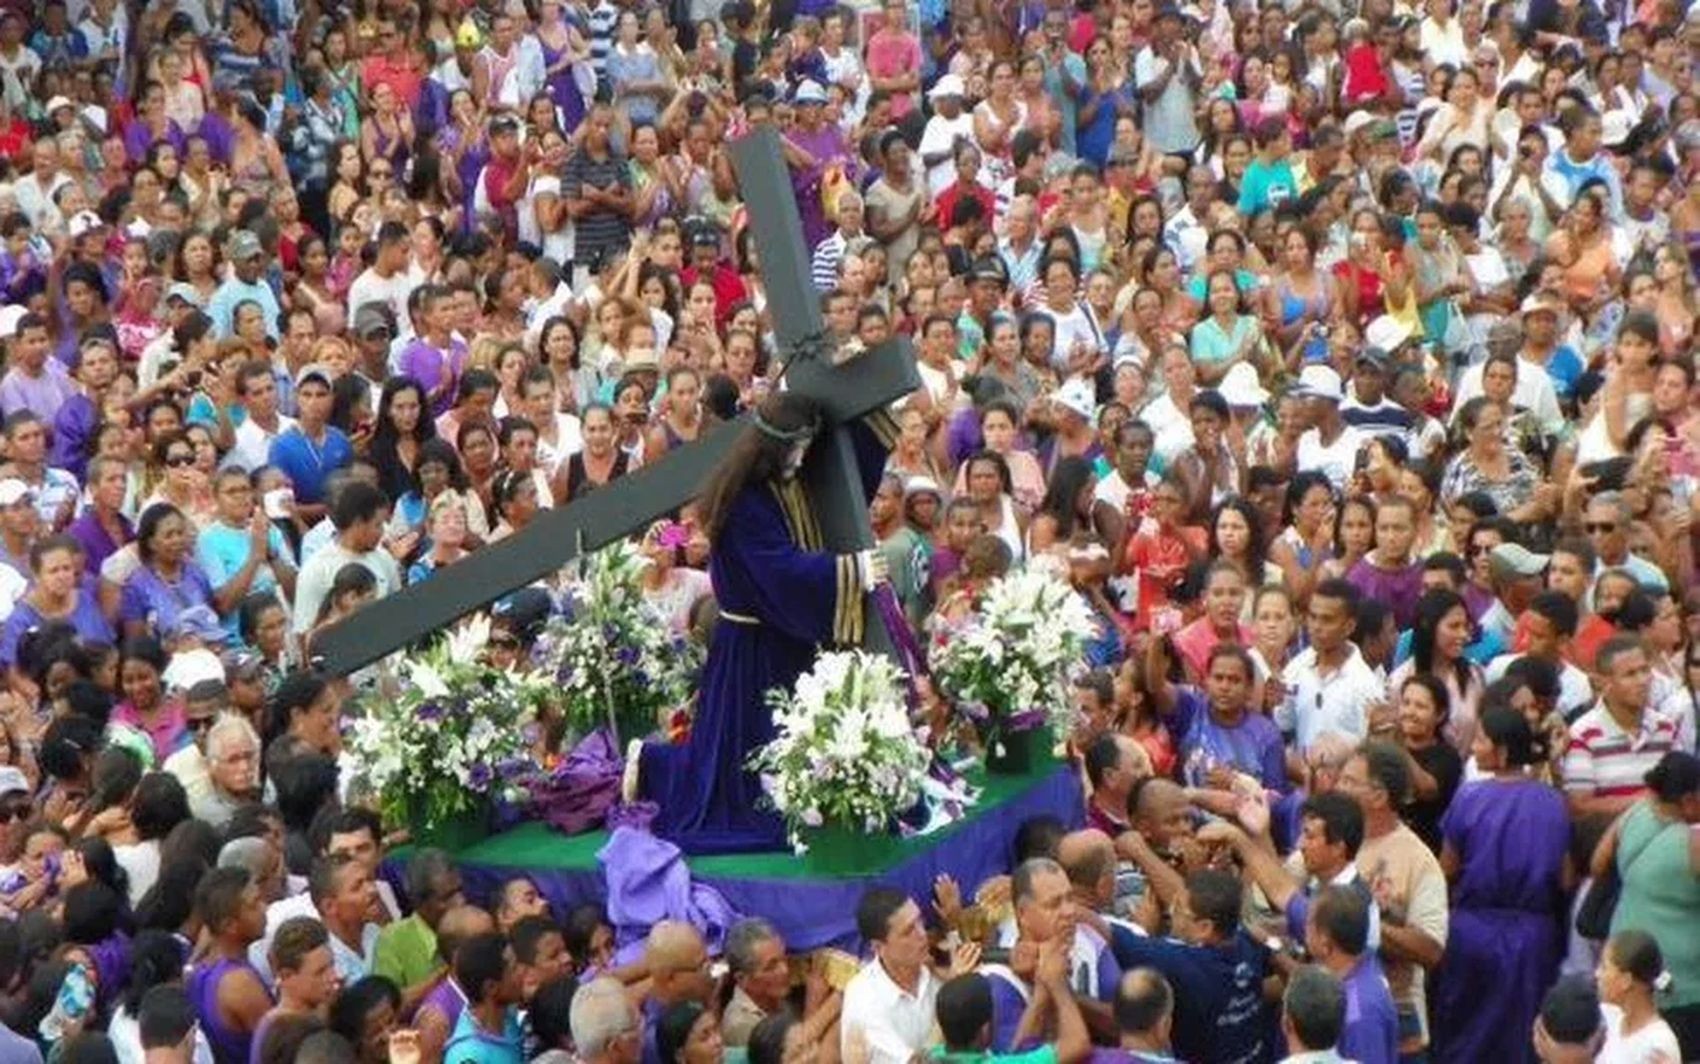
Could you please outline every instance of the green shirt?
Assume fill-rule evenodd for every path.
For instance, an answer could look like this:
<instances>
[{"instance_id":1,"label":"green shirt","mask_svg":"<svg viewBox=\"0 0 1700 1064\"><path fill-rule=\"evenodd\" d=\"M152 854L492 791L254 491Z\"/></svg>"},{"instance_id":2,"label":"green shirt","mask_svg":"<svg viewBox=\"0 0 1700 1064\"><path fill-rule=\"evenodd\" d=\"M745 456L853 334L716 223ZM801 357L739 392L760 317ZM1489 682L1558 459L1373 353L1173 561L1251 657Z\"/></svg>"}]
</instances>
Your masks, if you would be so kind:
<instances>
[{"instance_id":1,"label":"green shirt","mask_svg":"<svg viewBox=\"0 0 1700 1064\"><path fill-rule=\"evenodd\" d=\"M380 931L374 952L373 973L388 978L403 990L422 983L434 975L440 964L435 933L416 914L387 925Z\"/></svg>"}]
</instances>

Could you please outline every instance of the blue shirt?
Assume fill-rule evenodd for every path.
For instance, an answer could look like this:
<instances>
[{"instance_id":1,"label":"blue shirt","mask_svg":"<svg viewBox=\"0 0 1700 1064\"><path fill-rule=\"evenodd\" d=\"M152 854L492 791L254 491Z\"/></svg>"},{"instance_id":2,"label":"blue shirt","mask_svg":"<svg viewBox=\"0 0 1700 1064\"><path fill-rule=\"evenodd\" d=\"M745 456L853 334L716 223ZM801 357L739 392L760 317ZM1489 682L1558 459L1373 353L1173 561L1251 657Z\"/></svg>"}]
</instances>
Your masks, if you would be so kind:
<instances>
[{"instance_id":1,"label":"blue shirt","mask_svg":"<svg viewBox=\"0 0 1700 1064\"><path fill-rule=\"evenodd\" d=\"M247 301L256 302L261 308L268 337L275 340L279 338L279 322L280 308L275 292L262 280L249 285L233 275L218 287L210 300L206 311L213 323L219 339L231 337L234 330L234 313L238 305Z\"/></svg>"},{"instance_id":2,"label":"blue shirt","mask_svg":"<svg viewBox=\"0 0 1700 1064\"><path fill-rule=\"evenodd\" d=\"M1249 217L1266 208L1275 206L1296 195L1297 184L1289 159L1285 157L1272 163L1267 162L1259 157L1251 161L1243 177L1237 208L1240 214Z\"/></svg>"},{"instance_id":3,"label":"blue shirt","mask_svg":"<svg viewBox=\"0 0 1700 1064\"><path fill-rule=\"evenodd\" d=\"M1173 1050L1180 1059L1219 1062L1251 1062L1271 1059L1276 1048L1272 1040L1273 1027L1262 999L1262 983L1269 970L1267 950L1240 929L1231 940L1219 946L1195 946L1173 938L1143 937L1122 926L1112 925L1112 948L1123 970L1144 965L1156 968L1169 980L1175 995Z\"/></svg>"},{"instance_id":4,"label":"blue shirt","mask_svg":"<svg viewBox=\"0 0 1700 1064\"><path fill-rule=\"evenodd\" d=\"M350 464L355 456L346 436L333 426L325 426L323 443L316 444L308 439L299 426L292 426L272 441L269 454L269 463L278 467L290 479L297 502L315 504L325 501L324 483L329 473Z\"/></svg>"},{"instance_id":5,"label":"blue shirt","mask_svg":"<svg viewBox=\"0 0 1700 1064\"><path fill-rule=\"evenodd\" d=\"M477 1025L472 1007L463 1009L446 1045L443 1060L455 1064L524 1064L523 1032L516 1010L510 1008L505 1012L502 1031L498 1033L487 1032Z\"/></svg>"}]
</instances>

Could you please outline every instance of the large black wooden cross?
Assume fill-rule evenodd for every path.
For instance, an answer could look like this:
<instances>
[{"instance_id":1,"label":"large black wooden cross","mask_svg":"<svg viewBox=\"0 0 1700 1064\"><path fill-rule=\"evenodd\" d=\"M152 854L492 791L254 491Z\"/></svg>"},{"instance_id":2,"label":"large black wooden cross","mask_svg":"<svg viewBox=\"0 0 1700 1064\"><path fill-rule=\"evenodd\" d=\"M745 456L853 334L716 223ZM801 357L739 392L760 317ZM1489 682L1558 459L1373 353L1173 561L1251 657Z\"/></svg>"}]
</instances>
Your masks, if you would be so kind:
<instances>
[{"instance_id":1,"label":"large black wooden cross","mask_svg":"<svg viewBox=\"0 0 1700 1064\"><path fill-rule=\"evenodd\" d=\"M825 548L842 553L873 547L863 490L846 424L893 402L921 386L909 343L900 337L841 364L832 364L799 216L776 131L763 127L730 145L759 254L759 263L782 356L788 360L787 388L820 402L830 428L817 438L802 473L821 528ZM715 428L697 441L568 506L543 511L524 531L481 549L430 579L369 605L316 638L315 647L324 669L341 676L425 637L510 592L556 572L583 551L592 552L633 533L694 498L744 424L744 419ZM866 643L887 650L883 626L869 623Z\"/></svg>"}]
</instances>

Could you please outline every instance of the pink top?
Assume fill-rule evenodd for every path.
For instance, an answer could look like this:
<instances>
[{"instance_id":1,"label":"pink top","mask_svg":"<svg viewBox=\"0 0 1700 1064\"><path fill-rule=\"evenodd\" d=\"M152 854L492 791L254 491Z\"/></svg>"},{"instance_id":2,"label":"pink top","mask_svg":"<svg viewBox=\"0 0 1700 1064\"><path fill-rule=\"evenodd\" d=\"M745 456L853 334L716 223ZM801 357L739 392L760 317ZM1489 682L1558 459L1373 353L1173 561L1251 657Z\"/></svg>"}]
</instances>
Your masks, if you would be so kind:
<instances>
[{"instance_id":1,"label":"pink top","mask_svg":"<svg viewBox=\"0 0 1700 1064\"><path fill-rule=\"evenodd\" d=\"M866 48L865 66L870 77L889 78L908 72L918 72L921 68L922 53L918 39L906 32L892 32L882 29L869 38ZM901 118L914 108L913 93L904 92L891 95L891 113L893 118Z\"/></svg>"},{"instance_id":2,"label":"pink top","mask_svg":"<svg viewBox=\"0 0 1700 1064\"><path fill-rule=\"evenodd\" d=\"M185 745L190 739L185 710L180 702L166 700L161 703L151 724L144 723L141 715L132 702L127 700L116 706L110 719L114 722L128 726L147 736L154 750L156 768L163 765L170 756Z\"/></svg>"},{"instance_id":3,"label":"pink top","mask_svg":"<svg viewBox=\"0 0 1700 1064\"><path fill-rule=\"evenodd\" d=\"M1207 673L1210 652L1223 640L1218 636L1207 617L1201 617L1174 633L1172 641L1176 650L1184 660L1190 674L1202 682ZM1241 623L1237 626L1239 635L1238 644L1249 648L1253 642L1253 631L1248 625Z\"/></svg>"}]
</instances>

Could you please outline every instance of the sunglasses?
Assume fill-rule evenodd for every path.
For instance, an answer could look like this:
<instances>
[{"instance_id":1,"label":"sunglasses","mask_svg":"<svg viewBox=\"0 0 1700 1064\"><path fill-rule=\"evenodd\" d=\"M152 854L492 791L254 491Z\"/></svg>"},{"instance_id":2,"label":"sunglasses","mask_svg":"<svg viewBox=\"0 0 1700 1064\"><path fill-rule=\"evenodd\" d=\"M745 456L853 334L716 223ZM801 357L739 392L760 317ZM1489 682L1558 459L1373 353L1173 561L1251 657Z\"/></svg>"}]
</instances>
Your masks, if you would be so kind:
<instances>
[{"instance_id":1,"label":"sunglasses","mask_svg":"<svg viewBox=\"0 0 1700 1064\"><path fill-rule=\"evenodd\" d=\"M4 824L14 820L21 821L26 820L32 815L33 809L28 803L5 806L0 806L0 824Z\"/></svg>"},{"instance_id":2,"label":"sunglasses","mask_svg":"<svg viewBox=\"0 0 1700 1064\"><path fill-rule=\"evenodd\" d=\"M488 646L494 649L517 650L520 646L519 640L513 636L503 635L493 635L487 641Z\"/></svg>"},{"instance_id":3,"label":"sunglasses","mask_svg":"<svg viewBox=\"0 0 1700 1064\"><path fill-rule=\"evenodd\" d=\"M1604 522L1598 523L1590 523L1583 524L1584 531L1589 534L1600 533L1602 534L1614 532L1617 528L1617 524Z\"/></svg>"},{"instance_id":4,"label":"sunglasses","mask_svg":"<svg viewBox=\"0 0 1700 1064\"><path fill-rule=\"evenodd\" d=\"M186 721L186 727L193 732L209 731L215 720L212 716L198 718L188 718Z\"/></svg>"},{"instance_id":5,"label":"sunglasses","mask_svg":"<svg viewBox=\"0 0 1700 1064\"><path fill-rule=\"evenodd\" d=\"M168 455L165 460L165 465L170 468L185 468L194 465L196 459L193 454L176 454L174 455Z\"/></svg>"}]
</instances>

